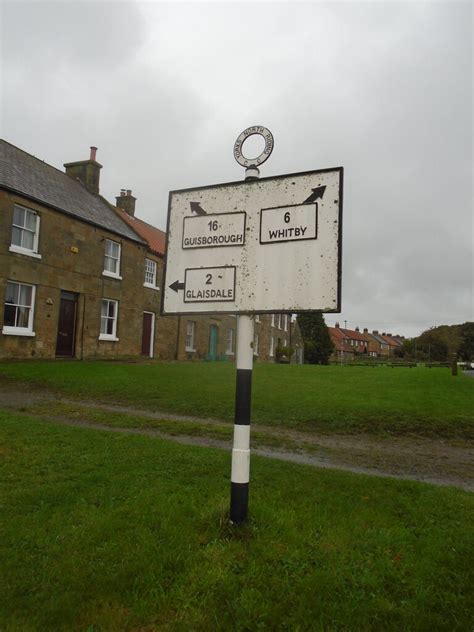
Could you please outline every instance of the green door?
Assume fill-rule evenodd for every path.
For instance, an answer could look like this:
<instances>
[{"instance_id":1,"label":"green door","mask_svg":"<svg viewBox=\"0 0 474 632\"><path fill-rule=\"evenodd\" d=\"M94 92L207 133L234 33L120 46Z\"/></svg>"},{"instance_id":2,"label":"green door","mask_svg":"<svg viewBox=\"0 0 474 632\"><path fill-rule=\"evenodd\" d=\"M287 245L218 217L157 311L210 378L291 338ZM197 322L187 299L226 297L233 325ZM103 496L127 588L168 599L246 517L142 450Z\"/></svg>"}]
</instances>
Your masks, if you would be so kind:
<instances>
[{"instance_id":1,"label":"green door","mask_svg":"<svg viewBox=\"0 0 474 632\"><path fill-rule=\"evenodd\" d=\"M217 349L218 333L218 329L216 325L211 325L209 335L209 360L213 361L217 360Z\"/></svg>"}]
</instances>

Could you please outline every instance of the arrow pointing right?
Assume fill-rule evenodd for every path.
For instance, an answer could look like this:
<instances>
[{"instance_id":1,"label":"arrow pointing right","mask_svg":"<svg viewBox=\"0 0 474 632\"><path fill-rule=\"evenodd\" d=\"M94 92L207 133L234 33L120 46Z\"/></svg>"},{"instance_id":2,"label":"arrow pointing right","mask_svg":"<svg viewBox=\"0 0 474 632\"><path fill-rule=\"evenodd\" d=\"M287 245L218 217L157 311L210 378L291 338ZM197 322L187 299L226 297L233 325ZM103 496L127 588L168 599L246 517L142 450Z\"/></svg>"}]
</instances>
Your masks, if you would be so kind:
<instances>
[{"instance_id":1,"label":"arrow pointing right","mask_svg":"<svg viewBox=\"0 0 474 632\"><path fill-rule=\"evenodd\" d=\"M322 198L324 194L326 187L327 186L321 186L313 189L313 193L302 203L305 204L310 204L315 202L318 198Z\"/></svg>"},{"instance_id":2,"label":"arrow pointing right","mask_svg":"<svg viewBox=\"0 0 474 632\"><path fill-rule=\"evenodd\" d=\"M179 289L184 289L185 285L184 283L181 283L177 280L168 287L173 290L177 293Z\"/></svg>"}]
</instances>

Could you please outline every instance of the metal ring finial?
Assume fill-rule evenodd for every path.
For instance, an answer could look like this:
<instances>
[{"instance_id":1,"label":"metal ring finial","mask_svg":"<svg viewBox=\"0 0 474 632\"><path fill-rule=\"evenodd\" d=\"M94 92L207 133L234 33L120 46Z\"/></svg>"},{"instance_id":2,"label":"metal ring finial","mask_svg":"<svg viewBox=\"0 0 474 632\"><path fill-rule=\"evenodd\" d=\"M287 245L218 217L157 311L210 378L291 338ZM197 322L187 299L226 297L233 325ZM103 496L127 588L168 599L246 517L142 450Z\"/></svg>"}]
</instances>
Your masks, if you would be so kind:
<instances>
[{"instance_id":1,"label":"metal ring finial","mask_svg":"<svg viewBox=\"0 0 474 632\"><path fill-rule=\"evenodd\" d=\"M234 145L234 157L239 164L244 167L257 167L267 160L273 151L274 143L274 139L270 130L262 126L251 126L244 130L238 137ZM262 153L258 157L249 159L244 156L242 152L242 147L245 141L252 135L259 135L263 137L265 141L265 147Z\"/></svg>"}]
</instances>

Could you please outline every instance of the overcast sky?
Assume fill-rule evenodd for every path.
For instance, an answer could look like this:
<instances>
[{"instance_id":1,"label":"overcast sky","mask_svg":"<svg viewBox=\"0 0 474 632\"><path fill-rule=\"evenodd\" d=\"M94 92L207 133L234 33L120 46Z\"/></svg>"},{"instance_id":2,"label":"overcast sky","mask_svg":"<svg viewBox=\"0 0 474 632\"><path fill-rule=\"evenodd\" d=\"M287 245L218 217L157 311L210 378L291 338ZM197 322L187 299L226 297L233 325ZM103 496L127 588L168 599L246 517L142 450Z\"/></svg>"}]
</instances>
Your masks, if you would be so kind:
<instances>
[{"instance_id":1,"label":"overcast sky","mask_svg":"<svg viewBox=\"0 0 474 632\"><path fill-rule=\"evenodd\" d=\"M288 3L34 2L2 2L1 7L1 137L57 167L66 162L88 158L90 144L98 147L97 160L102 164L101 193L112 202L122 188L130 188L138 199L136 215L164 230L169 190L243 179L244 170L233 160L233 143L241 131L254 123L268 127L275 137L274 153L261 168L262 177L343 165L345 170L343 256L342 315L328 315L325 321L414 336L432 325L473 321L472 52L473 19L471 3L384 3Z\"/></svg>"}]
</instances>

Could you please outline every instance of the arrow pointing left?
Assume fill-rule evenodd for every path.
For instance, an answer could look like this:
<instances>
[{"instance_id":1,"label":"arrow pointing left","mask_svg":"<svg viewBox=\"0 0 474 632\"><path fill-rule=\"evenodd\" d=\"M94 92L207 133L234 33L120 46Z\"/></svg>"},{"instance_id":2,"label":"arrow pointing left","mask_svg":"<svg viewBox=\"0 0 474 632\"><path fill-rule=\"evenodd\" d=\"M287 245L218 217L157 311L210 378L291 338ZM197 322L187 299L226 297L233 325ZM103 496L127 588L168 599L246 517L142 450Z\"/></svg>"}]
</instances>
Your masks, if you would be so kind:
<instances>
[{"instance_id":1,"label":"arrow pointing left","mask_svg":"<svg viewBox=\"0 0 474 632\"><path fill-rule=\"evenodd\" d=\"M184 283L181 283L177 280L168 287L171 289L172 289L177 293L179 289L184 289L185 285Z\"/></svg>"}]
</instances>

